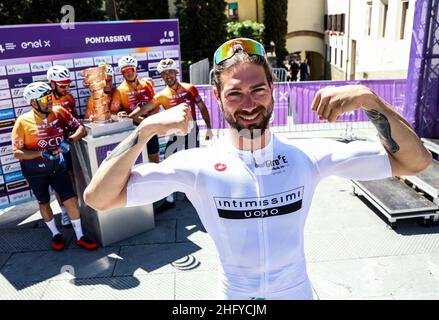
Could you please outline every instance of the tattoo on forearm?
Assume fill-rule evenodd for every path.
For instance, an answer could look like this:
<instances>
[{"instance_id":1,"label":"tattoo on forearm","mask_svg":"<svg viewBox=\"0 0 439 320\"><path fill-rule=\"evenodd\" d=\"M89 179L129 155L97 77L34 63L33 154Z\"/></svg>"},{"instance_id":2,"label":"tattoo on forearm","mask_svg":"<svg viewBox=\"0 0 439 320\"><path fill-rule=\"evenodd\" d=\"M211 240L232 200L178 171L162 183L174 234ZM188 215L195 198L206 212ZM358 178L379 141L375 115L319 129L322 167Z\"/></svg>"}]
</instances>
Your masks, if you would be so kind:
<instances>
[{"instance_id":1,"label":"tattoo on forearm","mask_svg":"<svg viewBox=\"0 0 439 320\"><path fill-rule=\"evenodd\" d=\"M131 136L131 137L126 143L122 143L117 146L105 160L106 161L108 161L117 157L121 155L134 146L138 143L138 139L140 133L138 129L136 129Z\"/></svg>"},{"instance_id":2,"label":"tattoo on forearm","mask_svg":"<svg viewBox=\"0 0 439 320\"><path fill-rule=\"evenodd\" d=\"M391 129L390 124L386 116L375 110L366 110L365 112L369 119L374 125L377 129L379 134L380 139L383 144L390 152L395 153L400 149L399 145L394 141L391 135Z\"/></svg>"}]
</instances>

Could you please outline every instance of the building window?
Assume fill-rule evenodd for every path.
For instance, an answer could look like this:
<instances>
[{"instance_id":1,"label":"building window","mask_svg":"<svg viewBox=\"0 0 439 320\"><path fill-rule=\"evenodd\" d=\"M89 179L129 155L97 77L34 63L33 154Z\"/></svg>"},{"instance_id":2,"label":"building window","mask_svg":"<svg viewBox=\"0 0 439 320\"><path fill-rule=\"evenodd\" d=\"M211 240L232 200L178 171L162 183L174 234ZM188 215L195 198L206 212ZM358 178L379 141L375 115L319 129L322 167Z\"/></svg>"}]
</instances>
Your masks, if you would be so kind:
<instances>
[{"instance_id":1,"label":"building window","mask_svg":"<svg viewBox=\"0 0 439 320\"><path fill-rule=\"evenodd\" d=\"M337 22L336 15L331 15L331 31L336 31L337 29Z\"/></svg>"},{"instance_id":2,"label":"building window","mask_svg":"<svg viewBox=\"0 0 439 320\"><path fill-rule=\"evenodd\" d=\"M387 14L388 16L388 5L387 0L381 0L382 10L382 30L381 34L383 38L384 38L386 34Z\"/></svg>"},{"instance_id":3,"label":"building window","mask_svg":"<svg viewBox=\"0 0 439 320\"><path fill-rule=\"evenodd\" d=\"M340 50L340 68L343 68L343 50Z\"/></svg>"},{"instance_id":4,"label":"building window","mask_svg":"<svg viewBox=\"0 0 439 320\"><path fill-rule=\"evenodd\" d=\"M344 33L344 26L345 14L337 14L336 17L336 27L335 31L337 31L341 33Z\"/></svg>"},{"instance_id":5,"label":"building window","mask_svg":"<svg viewBox=\"0 0 439 320\"><path fill-rule=\"evenodd\" d=\"M409 2L407 1L403 1L402 4L401 20L400 33L400 39L404 39L405 35L405 30L407 15Z\"/></svg>"},{"instance_id":6,"label":"building window","mask_svg":"<svg viewBox=\"0 0 439 320\"><path fill-rule=\"evenodd\" d=\"M338 34L343 34L345 30L345 14L337 14L335 15L324 15L324 28L325 32L329 32L331 34L340 33Z\"/></svg>"},{"instance_id":7,"label":"building window","mask_svg":"<svg viewBox=\"0 0 439 320\"><path fill-rule=\"evenodd\" d=\"M370 36L371 34L372 16L372 1L368 1L370 2L367 2L367 10L366 14L367 20L367 35Z\"/></svg>"},{"instance_id":8,"label":"building window","mask_svg":"<svg viewBox=\"0 0 439 320\"><path fill-rule=\"evenodd\" d=\"M238 3L236 2L232 3L229 3L228 6L228 14L229 18L237 18L238 16Z\"/></svg>"}]
</instances>

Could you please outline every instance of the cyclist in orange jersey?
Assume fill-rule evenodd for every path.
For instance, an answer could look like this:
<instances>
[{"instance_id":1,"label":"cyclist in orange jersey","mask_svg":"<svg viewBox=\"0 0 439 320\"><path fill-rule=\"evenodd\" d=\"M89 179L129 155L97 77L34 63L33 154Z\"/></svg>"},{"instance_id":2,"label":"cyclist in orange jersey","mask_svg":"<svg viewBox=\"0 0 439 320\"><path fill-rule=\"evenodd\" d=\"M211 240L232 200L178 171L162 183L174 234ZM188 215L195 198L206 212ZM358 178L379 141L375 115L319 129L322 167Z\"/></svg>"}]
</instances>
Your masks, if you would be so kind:
<instances>
[{"instance_id":1,"label":"cyclist in orange jersey","mask_svg":"<svg viewBox=\"0 0 439 320\"><path fill-rule=\"evenodd\" d=\"M118 115L120 117L128 117L132 118L134 123L137 125L146 117L158 111L158 107L153 103L154 97L153 83L148 79L139 79L137 73L138 60L131 56L125 56L118 60L118 66L122 73L124 80L115 90L112 96L111 107L111 112ZM148 157L150 162L159 163L159 146L158 137L154 136L147 144ZM138 107L143 111L135 113L133 111L137 110Z\"/></svg>"},{"instance_id":2,"label":"cyclist in orange jersey","mask_svg":"<svg viewBox=\"0 0 439 320\"><path fill-rule=\"evenodd\" d=\"M77 119L80 119L76 111L76 106L74 96L69 92L69 88L72 81L71 79L70 72L66 67L60 65L56 65L49 68L47 72L47 78L53 91L51 95L53 105L62 107L68 111ZM57 193L55 194L61 210L61 224L64 226L69 226L70 224L66 209L63 205L61 199ZM67 152L65 157L68 168L68 173L71 179L74 189L75 189L76 184L73 172L73 167L71 153ZM68 127L65 134L68 135Z\"/></svg>"},{"instance_id":3,"label":"cyclist in orange jersey","mask_svg":"<svg viewBox=\"0 0 439 320\"><path fill-rule=\"evenodd\" d=\"M60 65L55 65L50 68L47 72L47 78L53 90L52 95L52 99L53 105L59 105L63 107L69 111L74 117L78 119L79 117L77 113L76 108L75 100L73 96L69 91L69 88L72 81L71 79L69 70L65 67Z\"/></svg>"},{"instance_id":4,"label":"cyclist in orange jersey","mask_svg":"<svg viewBox=\"0 0 439 320\"><path fill-rule=\"evenodd\" d=\"M64 156L70 150L71 145L83 137L86 133L85 128L66 110L60 106L53 106L52 99L52 89L48 84L41 82L35 82L28 85L24 90L24 98L32 106L32 110L21 115L16 120L12 133L12 142L14 158L19 159L23 174L38 201L42 217L52 233L52 248L57 251L63 250L65 244L62 235L57 229L50 204L49 185L55 190L66 208L77 238L76 244L88 250L92 250L97 247L96 243L83 235L77 199L71 180L68 174ZM66 128L73 133L66 138Z\"/></svg>"}]
</instances>

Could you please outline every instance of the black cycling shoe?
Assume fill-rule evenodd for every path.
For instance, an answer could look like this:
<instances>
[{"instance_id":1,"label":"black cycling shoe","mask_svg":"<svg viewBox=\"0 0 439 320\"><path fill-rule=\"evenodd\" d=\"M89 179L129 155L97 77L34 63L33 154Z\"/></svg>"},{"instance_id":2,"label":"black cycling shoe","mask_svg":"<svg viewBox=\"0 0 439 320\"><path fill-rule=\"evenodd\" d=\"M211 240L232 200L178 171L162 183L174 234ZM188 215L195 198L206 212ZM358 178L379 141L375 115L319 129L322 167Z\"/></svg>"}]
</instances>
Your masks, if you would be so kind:
<instances>
[{"instance_id":1,"label":"black cycling shoe","mask_svg":"<svg viewBox=\"0 0 439 320\"><path fill-rule=\"evenodd\" d=\"M57 233L52 239L52 246L53 250L58 251L59 251L63 250L64 246L65 246L63 238L61 233Z\"/></svg>"},{"instance_id":2,"label":"black cycling shoe","mask_svg":"<svg viewBox=\"0 0 439 320\"><path fill-rule=\"evenodd\" d=\"M98 247L97 246L96 242L92 241L92 240L85 236L83 236L78 240L76 240L76 244L88 250L94 250Z\"/></svg>"},{"instance_id":3,"label":"black cycling shoe","mask_svg":"<svg viewBox=\"0 0 439 320\"><path fill-rule=\"evenodd\" d=\"M175 201L171 202L168 201L164 201L163 204L156 208L155 211L157 213L161 213L167 210L175 207Z\"/></svg>"}]
</instances>

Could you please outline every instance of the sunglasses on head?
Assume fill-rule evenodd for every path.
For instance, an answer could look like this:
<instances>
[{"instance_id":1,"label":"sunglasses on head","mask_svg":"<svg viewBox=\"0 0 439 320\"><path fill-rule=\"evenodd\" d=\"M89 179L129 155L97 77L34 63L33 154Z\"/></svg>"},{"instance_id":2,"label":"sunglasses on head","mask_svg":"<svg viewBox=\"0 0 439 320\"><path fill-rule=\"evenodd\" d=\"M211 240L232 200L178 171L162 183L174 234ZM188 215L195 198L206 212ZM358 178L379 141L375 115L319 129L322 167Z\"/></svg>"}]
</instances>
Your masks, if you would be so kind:
<instances>
[{"instance_id":1,"label":"sunglasses on head","mask_svg":"<svg viewBox=\"0 0 439 320\"><path fill-rule=\"evenodd\" d=\"M265 50L262 44L254 40L246 38L239 38L233 39L228 41L223 44L215 51L214 56L214 63L219 64L224 61L233 57L235 53L239 50L243 50L245 52L250 55L256 55L260 56L265 57Z\"/></svg>"},{"instance_id":2,"label":"sunglasses on head","mask_svg":"<svg viewBox=\"0 0 439 320\"><path fill-rule=\"evenodd\" d=\"M121 70L122 73L126 73L135 72L136 69L133 67L126 67Z\"/></svg>"}]
</instances>

